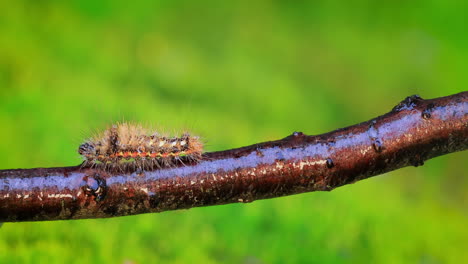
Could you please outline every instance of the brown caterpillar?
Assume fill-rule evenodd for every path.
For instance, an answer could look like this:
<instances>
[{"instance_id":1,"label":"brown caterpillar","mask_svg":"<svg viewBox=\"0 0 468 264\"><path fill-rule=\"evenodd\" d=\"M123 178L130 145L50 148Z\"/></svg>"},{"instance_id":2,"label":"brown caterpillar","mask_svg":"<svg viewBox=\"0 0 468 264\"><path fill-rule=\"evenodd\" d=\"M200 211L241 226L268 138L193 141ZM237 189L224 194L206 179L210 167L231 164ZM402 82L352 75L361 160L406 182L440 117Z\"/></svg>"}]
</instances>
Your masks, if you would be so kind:
<instances>
[{"instance_id":1,"label":"brown caterpillar","mask_svg":"<svg viewBox=\"0 0 468 264\"><path fill-rule=\"evenodd\" d=\"M198 137L193 137L186 133L179 137L168 137L162 136L157 133L148 134L146 129L139 125L135 125L127 123L122 123L111 126L100 135L89 140L80 145L78 151L84 158L83 167L93 167L108 170L119 171L140 170L153 170L159 168L168 167L187 162L191 162L198 161L201 157L203 146Z\"/></svg>"}]
</instances>

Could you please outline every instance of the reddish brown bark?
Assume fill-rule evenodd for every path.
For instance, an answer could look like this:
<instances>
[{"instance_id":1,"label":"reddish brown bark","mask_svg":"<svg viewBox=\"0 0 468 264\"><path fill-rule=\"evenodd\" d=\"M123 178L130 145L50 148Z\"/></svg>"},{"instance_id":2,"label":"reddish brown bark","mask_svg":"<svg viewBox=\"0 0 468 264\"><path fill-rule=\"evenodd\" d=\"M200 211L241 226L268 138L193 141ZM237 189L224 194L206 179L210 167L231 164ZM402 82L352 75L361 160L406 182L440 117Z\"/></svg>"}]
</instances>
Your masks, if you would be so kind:
<instances>
[{"instance_id":1,"label":"reddish brown bark","mask_svg":"<svg viewBox=\"0 0 468 264\"><path fill-rule=\"evenodd\" d=\"M453 152L466 150L468 146L468 91L451 96L429 100L424 100L416 96L406 98L389 113L366 122L317 136L309 136L296 132L281 140L256 144L242 148L204 154L202 160L194 164L187 164L176 167L143 172L111 173L95 169L83 169L79 167L22 169L0 171L0 222L95 218L120 216L203 206L252 201L312 191L328 191L340 186L410 165L418 166L428 159Z\"/></svg>"}]
</instances>

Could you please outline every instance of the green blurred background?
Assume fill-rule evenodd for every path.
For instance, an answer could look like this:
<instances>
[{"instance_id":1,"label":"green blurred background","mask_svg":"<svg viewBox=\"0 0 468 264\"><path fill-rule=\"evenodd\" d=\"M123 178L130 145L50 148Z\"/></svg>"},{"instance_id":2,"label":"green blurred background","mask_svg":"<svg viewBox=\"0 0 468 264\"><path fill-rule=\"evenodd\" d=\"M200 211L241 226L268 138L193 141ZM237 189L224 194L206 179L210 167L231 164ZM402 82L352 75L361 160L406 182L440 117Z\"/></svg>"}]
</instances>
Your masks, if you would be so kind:
<instances>
[{"instance_id":1,"label":"green blurred background","mask_svg":"<svg viewBox=\"0 0 468 264\"><path fill-rule=\"evenodd\" d=\"M76 149L82 140L113 122L123 120L140 122L171 131L188 130L203 137L210 152L283 137L294 131L318 134L364 121L386 112L408 95L418 94L427 99L460 92L468 87L468 6L455 1L296 1L75 1L0 1L0 169L69 166L81 163ZM6 223L0 230L0 263L247 263L459 263L468 257L468 177L466 152L452 154L429 161L423 167L407 168L340 188L328 193L311 193L255 202L109 219L26 223Z\"/></svg>"}]
</instances>

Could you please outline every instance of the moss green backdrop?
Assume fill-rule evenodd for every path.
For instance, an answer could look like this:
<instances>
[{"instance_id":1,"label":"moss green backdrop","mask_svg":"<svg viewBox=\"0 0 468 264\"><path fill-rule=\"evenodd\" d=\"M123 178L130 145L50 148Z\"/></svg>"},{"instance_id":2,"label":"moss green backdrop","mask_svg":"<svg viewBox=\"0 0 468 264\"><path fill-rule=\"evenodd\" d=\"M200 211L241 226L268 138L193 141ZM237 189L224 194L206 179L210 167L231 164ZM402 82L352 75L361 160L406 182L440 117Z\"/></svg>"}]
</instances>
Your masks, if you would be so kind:
<instances>
[{"instance_id":1,"label":"moss green backdrop","mask_svg":"<svg viewBox=\"0 0 468 264\"><path fill-rule=\"evenodd\" d=\"M83 1L0 1L0 169L64 166L78 165L81 161L76 149L82 140L115 121L137 121L169 131L189 130L203 138L210 152L284 137L294 131L318 134L364 121L386 112L408 95L417 94L426 99L460 92L468 87L468 35L467 6L454 1L352 1L215 1ZM340 188L330 193L311 193L255 202L109 219L27 223L6 223L0 229L0 263L7 263L332 263L459 263L468 257L468 173L466 152L448 155L427 162L422 168L407 168Z\"/></svg>"}]
</instances>

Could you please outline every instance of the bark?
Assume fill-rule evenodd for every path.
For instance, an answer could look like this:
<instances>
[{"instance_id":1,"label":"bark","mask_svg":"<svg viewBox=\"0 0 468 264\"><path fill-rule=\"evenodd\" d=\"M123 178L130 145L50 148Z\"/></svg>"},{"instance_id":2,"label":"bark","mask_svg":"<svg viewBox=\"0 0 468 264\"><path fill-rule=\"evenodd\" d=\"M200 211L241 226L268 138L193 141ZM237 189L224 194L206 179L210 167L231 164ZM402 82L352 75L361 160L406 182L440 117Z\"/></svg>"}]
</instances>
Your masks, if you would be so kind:
<instances>
[{"instance_id":1,"label":"bark","mask_svg":"<svg viewBox=\"0 0 468 264\"><path fill-rule=\"evenodd\" d=\"M407 166L419 166L429 159L468 148L468 91L450 96L428 100L424 100L417 96L408 97L387 114L359 124L316 136L309 136L297 131L282 140L261 143L241 148L203 154L202 159L194 163L148 171L138 171L123 173L113 173L91 168L72 167L7 170L0 171L0 222L34 221L112 217L190 208L194 207L253 201L313 191L330 191L334 188Z\"/></svg>"}]
</instances>

